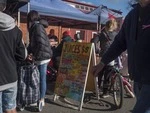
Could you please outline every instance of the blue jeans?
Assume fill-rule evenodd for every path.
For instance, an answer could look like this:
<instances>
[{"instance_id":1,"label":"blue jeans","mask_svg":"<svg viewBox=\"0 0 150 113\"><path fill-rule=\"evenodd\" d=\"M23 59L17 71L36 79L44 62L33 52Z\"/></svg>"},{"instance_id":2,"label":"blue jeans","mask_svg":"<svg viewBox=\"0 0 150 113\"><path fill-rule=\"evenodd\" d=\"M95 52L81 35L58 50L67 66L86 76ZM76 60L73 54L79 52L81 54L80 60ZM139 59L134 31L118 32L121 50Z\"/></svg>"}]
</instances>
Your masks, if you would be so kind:
<instances>
[{"instance_id":1,"label":"blue jeans","mask_svg":"<svg viewBox=\"0 0 150 113\"><path fill-rule=\"evenodd\" d=\"M135 105L132 113L150 113L150 85L141 84L136 82L134 84L134 90L137 101Z\"/></svg>"},{"instance_id":2,"label":"blue jeans","mask_svg":"<svg viewBox=\"0 0 150 113\"><path fill-rule=\"evenodd\" d=\"M12 110L16 108L16 103L17 89L17 84L16 86L2 91L0 93L0 113L3 113L3 111L10 110Z\"/></svg>"},{"instance_id":3,"label":"blue jeans","mask_svg":"<svg viewBox=\"0 0 150 113\"><path fill-rule=\"evenodd\" d=\"M40 75L40 99L43 99L45 97L46 93L46 77L47 67L48 63L44 63L46 64L38 65L38 67Z\"/></svg>"}]
</instances>

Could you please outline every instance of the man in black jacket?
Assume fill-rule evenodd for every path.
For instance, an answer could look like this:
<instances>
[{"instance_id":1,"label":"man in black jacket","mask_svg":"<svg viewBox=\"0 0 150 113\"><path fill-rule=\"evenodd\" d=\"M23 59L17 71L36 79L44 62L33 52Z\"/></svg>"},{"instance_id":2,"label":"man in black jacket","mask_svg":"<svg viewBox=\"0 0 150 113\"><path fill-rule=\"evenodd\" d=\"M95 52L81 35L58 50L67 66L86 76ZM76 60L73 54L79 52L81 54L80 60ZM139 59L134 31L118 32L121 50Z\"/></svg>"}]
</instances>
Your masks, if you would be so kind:
<instances>
[{"instance_id":1,"label":"man in black jacket","mask_svg":"<svg viewBox=\"0 0 150 113\"><path fill-rule=\"evenodd\" d=\"M16 109L15 111L16 105L17 86L17 79L16 61L20 61L24 60L26 55L25 52L25 48L24 44L22 40L22 33L18 27L16 26L15 21L13 18L6 14L2 12L5 8L6 4L6 1L5 0L1 0L0 3L0 113L3 113L3 111L6 113L16 113Z\"/></svg>"},{"instance_id":2,"label":"man in black jacket","mask_svg":"<svg viewBox=\"0 0 150 113\"><path fill-rule=\"evenodd\" d=\"M137 99L136 105L135 106L133 110L133 113L149 113L150 111L150 84L150 75L149 77L150 71L150 51L149 53L150 47L150 0L139 0L139 2L134 8L134 9L129 12L125 19L122 27L119 33L116 37L113 43L108 50L103 56L100 63L96 66L94 68L94 72L93 70L94 75L97 75L103 68L103 67L111 61L118 57L123 51L127 50L128 56L128 63L129 73L134 81L134 89Z\"/></svg>"}]
</instances>

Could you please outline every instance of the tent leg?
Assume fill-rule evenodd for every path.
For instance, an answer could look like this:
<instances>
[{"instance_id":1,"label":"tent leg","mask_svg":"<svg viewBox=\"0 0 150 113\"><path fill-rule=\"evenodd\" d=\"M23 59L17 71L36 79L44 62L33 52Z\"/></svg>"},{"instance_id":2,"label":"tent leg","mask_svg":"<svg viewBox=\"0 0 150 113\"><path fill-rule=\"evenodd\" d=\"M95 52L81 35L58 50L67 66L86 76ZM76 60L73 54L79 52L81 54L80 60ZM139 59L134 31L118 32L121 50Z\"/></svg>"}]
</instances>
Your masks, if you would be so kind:
<instances>
[{"instance_id":1,"label":"tent leg","mask_svg":"<svg viewBox=\"0 0 150 113\"><path fill-rule=\"evenodd\" d=\"M58 30L58 31L59 43L61 41L62 31L62 26L59 25Z\"/></svg>"}]
</instances>

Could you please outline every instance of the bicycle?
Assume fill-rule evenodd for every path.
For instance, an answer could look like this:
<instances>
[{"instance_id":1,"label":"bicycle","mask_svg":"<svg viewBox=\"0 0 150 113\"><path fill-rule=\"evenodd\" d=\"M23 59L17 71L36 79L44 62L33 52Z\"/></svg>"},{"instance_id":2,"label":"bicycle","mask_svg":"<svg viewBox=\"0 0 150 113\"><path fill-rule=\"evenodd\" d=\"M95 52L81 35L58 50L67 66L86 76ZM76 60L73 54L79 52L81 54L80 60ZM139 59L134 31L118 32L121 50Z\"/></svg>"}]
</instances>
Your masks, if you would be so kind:
<instances>
[{"instance_id":1,"label":"bicycle","mask_svg":"<svg viewBox=\"0 0 150 113\"><path fill-rule=\"evenodd\" d=\"M54 60L53 62L52 58L47 67L47 75L46 80L47 78L47 83L55 82L57 77L57 69L54 68L54 63L53 65Z\"/></svg>"},{"instance_id":2,"label":"bicycle","mask_svg":"<svg viewBox=\"0 0 150 113\"><path fill-rule=\"evenodd\" d=\"M113 94L113 96L115 104L117 107L118 108L120 109L122 106L123 102L124 88L127 94L128 92L132 98L133 96L134 98L134 92L133 94L132 86L129 82L119 71L119 69L114 66L112 67L110 67L110 72L108 74L109 85L108 86L108 92Z\"/></svg>"},{"instance_id":3,"label":"bicycle","mask_svg":"<svg viewBox=\"0 0 150 113\"><path fill-rule=\"evenodd\" d=\"M133 88L130 82L129 76L123 76L122 74L123 85L127 95L128 93L130 97L132 98L136 97L135 96L133 92ZM128 79L127 80L127 78L128 78Z\"/></svg>"}]
</instances>

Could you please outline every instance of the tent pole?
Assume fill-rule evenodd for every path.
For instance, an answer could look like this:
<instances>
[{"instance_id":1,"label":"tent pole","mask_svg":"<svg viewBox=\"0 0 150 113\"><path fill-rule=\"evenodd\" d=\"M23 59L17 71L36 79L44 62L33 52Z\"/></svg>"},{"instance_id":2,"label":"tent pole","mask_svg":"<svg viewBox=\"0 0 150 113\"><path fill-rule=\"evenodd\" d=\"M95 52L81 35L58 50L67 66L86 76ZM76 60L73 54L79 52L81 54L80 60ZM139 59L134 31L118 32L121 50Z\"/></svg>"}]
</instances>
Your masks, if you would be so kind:
<instances>
[{"instance_id":1,"label":"tent pole","mask_svg":"<svg viewBox=\"0 0 150 113\"><path fill-rule=\"evenodd\" d=\"M18 10L18 20L17 18L18 22L17 20L17 25L20 29L20 20L21 16L20 15L20 10Z\"/></svg>"},{"instance_id":2,"label":"tent pole","mask_svg":"<svg viewBox=\"0 0 150 113\"><path fill-rule=\"evenodd\" d=\"M99 14L98 16L98 21L97 25L98 29L97 28L98 32L99 34L101 31L101 22L100 24L101 20L101 18Z\"/></svg>"},{"instance_id":3,"label":"tent pole","mask_svg":"<svg viewBox=\"0 0 150 113\"><path fill-rule=\"evenodd\" d=\"M27 13L31 12L30 11L30 2L28 2Z\"/></svg>"},{"instance_id":4,"label":"tent pole","mask_svg":"<svg viewBox=\"0 0 150 113\"><path fill-rule=\"evenodd\" d=\"M102 7L104 6L101 6L100 9L100 15L99 13L98 18L97 29L98 31L96 32L100 33L101 31L101 19Z\"/></svg>"},{"instance_id":5,"label":"tent pole","mask_svg":"<svg viewBox=\"0 0 150 113\"><path fill-rule=\"evenodd\" d=\"M28 46L29 42L29 33L27 29L26 41L26 46ZM30 2L28 2L27 7L27 15L30 11Z\"/></svg>"},{"instance_id":6,"label":"tent pole","mask_svg":"<svg viewBox=\"0 0 150 113\"><path fill-rule=\"evenodd\" d=\"M59 42L60 44L62 33L62 27L59 23L58 30L58 34Z\"/></svg>"}]
</instances>

